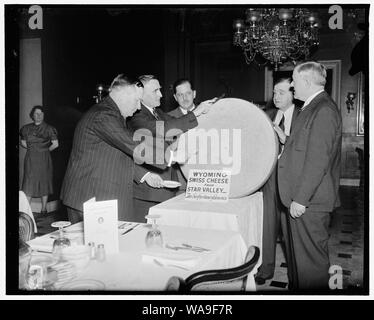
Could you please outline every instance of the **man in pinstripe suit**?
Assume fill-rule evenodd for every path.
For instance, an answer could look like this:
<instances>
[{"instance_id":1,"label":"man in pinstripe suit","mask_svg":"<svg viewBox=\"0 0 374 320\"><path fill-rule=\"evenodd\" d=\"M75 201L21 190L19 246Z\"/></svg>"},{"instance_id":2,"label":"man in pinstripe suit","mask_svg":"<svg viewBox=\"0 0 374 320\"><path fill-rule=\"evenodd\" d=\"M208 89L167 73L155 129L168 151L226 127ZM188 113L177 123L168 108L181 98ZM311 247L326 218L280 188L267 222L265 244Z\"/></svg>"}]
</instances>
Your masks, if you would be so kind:
<instances>
[{"instance_id":1,"label":"man in pinstripe suit","mask_svg":"<svg viewBox=\"0 0 374 320\"><path fill-rule=\"evenodd\" d=\"M72 149L61 192L61 199L68 209L69 220L73 223L83 220L83 203L93 197L98 201L118 199L118 219L132 221L133 179L140 180L144 177L145 181L153 187L157 188L161 186L162 179L154 173L150 173L143 177L147 172L140 166L134 166L134 160L138 163L146 162L148 164L161 168L166 168L165 161L157 164L151 155L161 151L145 153L144 157L137 148L139 142L134 142L124 120L133 114L140 106L140 99L143 93L143 86L141 82L133 80L123 75L119 75L112 81L109 96L99 103L93 106L82 118L77 125L74 136ZM155 142L151 148L155 148L161 144ZM161 146L165 147L163 140ZM164 155L164 148L161 153Z\"/></svg>"}]
</instances>

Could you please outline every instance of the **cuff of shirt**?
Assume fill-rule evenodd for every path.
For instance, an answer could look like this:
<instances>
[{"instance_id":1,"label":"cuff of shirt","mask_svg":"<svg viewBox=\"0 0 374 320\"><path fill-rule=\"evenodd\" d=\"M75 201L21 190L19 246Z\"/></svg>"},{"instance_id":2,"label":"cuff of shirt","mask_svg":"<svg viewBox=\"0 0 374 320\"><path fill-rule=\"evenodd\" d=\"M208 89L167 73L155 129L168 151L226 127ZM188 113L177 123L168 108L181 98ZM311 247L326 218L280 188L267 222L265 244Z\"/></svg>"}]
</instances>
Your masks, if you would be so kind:
<instances>
[{"instance_id":1,"label":"cuff of shirt","mask_svg":"<svg viewBox=\"0 0 374 320\"><path fill-rule=\"evenodd\" d=\"M170 151L170 158L168 162L168 165L166 166L170 167L171 167L171 166L173 162L174 157L174 153L171 149Z\"/></svg>"},{"instance_id":2,"label":"cuff of shirt","mask_svg":"<svg viewBox=\"0 0 374 320\"><path fill-rule=\"evenodd\" d=\"M148 172L141 178L140 183L143 183L144 182L146 177L151 173L149 172Z\"/></svg>"}]
</instances>

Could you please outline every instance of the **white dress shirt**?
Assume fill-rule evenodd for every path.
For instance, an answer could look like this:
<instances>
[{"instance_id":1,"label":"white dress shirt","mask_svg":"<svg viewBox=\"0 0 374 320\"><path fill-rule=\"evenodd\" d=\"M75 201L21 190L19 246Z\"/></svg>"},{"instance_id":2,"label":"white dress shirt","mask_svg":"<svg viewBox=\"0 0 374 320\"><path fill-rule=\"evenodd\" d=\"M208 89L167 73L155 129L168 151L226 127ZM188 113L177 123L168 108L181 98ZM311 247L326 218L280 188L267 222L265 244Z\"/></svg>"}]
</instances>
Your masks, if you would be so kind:
<instances>
[{"instance_id":1,"label":"white dress shirt","mask_svg":"<svg viewBox=\"0 0 374 320\"><path fill-rule=\"evenodd\" d=\"M292 118L295 106L293 103L286 111L283 111L279 109L273 122L274 124L279 125L280 122L284 114L284 126L285 130L284 131L287 137L288 136L290 135L290 131L292 120Z\"/></svg>"},{"instance_id":2,"label":"white dress shirt","mask_svg":"<svg viewBox=\"0 0 374 320\"><path fill-rule=\"evenodd\" d=\"M287 137L290 135L290 132L293 114L295 107L295 105L293 104L285 111L283 111L279 109L273 122L274 124L279 126L279 124L284 114L284 132ZM279 159L283 152L284 146L284 144L281 144L281 150L278 156L278 160Z\"/></svg>"},{"instance_id":3,"label":"white dress shirt","mask_svg":"<svg viewBox=\"0 0 374 320\"><path fill-rule=\"evenodd\" d=\"M179 106L179 108L184 115L185 115L189 112L187 111L193 111L195 109L195 105L193 105L191 109L187 110L186 109Z\"/></svg>"}]
</instances>

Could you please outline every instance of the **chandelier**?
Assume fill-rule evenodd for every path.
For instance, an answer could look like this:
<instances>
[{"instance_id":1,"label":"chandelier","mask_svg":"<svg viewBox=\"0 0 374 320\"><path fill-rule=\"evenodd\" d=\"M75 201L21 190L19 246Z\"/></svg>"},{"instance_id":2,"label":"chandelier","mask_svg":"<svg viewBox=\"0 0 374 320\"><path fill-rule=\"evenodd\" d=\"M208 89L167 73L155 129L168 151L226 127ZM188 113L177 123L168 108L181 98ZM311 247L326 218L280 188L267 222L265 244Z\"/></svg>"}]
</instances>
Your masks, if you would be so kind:
<instances>
[{"instance_id":1,"label":"chandelier","mask_svg":"<svg viewBox=\"0 0 374 320\"><path fill-rule=\"evenodd\" d=\"M239 46L243 49L246 62L248 65L253 61L257 55L261 55L266 60L265 64L269 62L273 65L276 71L279 65L288 60L295 61L302 58L308 58L311 48L319 45L317 15L304 8L291 8L287 9L283 8L251 8L246 10L246 21L239 19L234 21L233 25L235 30L233 40L234 46Z\"/></svg>"}]
</instances>

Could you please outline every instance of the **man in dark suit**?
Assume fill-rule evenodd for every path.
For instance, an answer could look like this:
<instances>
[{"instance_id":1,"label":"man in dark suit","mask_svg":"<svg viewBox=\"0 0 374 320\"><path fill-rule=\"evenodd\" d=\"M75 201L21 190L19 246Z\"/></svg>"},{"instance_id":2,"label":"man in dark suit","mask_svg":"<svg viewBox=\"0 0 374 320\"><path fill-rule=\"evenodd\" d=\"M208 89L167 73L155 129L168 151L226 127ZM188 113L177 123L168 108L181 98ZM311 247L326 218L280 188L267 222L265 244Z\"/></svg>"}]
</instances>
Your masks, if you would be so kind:
<instances>
[{"instance_id":1,"label":"man in dark suit","mask_svg":"<svg viewBox=\"0 0 374 320\"><path fill-rule=\"evenodd\" d=\"M181 116L186 115L189 111L193 111L196 107L194 101L196 97L196 91L193 86L192 82L186 78L182 78L175 81L173 85L174 98L178 104L178 107L168 113L170 115L176 118L180 118Z\"/></svg>"},{"instance_id":2,"label":"man in dark suit","mask_svg":"<svg viewBox=\"0 0 374 320\"><path fill-rule=\"evenodd\" d=\"M143 93L143 86L140 81L131 79L123 75L119 75L112 81L109 96L99 103L90 108L77 125L74 136L72 149L61 192L61 199L67 207L70 221L74 223L83 220L83 203L93 197L98 201L118 199L118 218L124 220L131 220L133 207L132 200L132 183L133 179L139 180L144 177L145 181L155 187L160 187L159 178L154 174L149 174L145 177L146 171L140 165L136 168L134 177L134 161L140 163L145 162L160 168L165 168L168 158L158 163L151 153L147 153L144 157L141 153L144 148L138 148L139 142L133 141L132 136L125 123L125 119L133 114L140 106L140 99ZM155 150L161 144L156 144L149 147ZM165 145L162 140L162 150L158 150L164 154Z\"/></svg>"},{"instance_id":3,"label":"man in dark suit","mask_svg":"<svg viewBox=\"0 0 374 320\"><path fill-rule=\"evenodd\" d=\"M196 97L196 91L192 83L188 78L182 78L175 81L173 86L174 97L179 106L168 113L168 114L176 118L179 118L185 115L190 111L193 111L196 107L194 101ZM177 194L184 193L186 189L187 182L184 176L178 163L173 166L177 174L177 179L181 184L177 191Z\"/></svg>"},{"instance_id":4,"label":"man in dark suit","mask_svg":"<svg viewBox=\"0 0 374 320\"><path fill-rule=\"evenodd\" d=\"M262 188L263 196L263 220L262 263L255 278L256 283L260 285L264 284L266 279L270 279L274 277L276 250L276 245L280 230L280 220L281 212L286 211L279 198L277 178L277 167L276 165L268 180ZM293 93L291 89L291 85L292 79L288 78L282 78L277 80L274 86L273 97L273 101L276 108L271 108L265 111L273 122L277 134L279 139L279 154L281 153L286 139L290 134L293 123L298 114L298 110L293 102Z\"/></svg>"},{"instance_id":5,"label":"man in dark suit","mask_svg":"<svg viewBox=\"0 0 374 320\"><path fill-rule=\"evenodd\" d=\"M290 136L287 140L282 154L278 162L278 180L280 197L282 202L289 210L289 214L281 216L282 227L286 232L285 236L286 248L293 261L287 261L288 265L293 267L290 283L295 290L324 290L328 288L329 275L328 230L330 214L339 204L338 188L339 188L341 147L342 137L342 125L341 116L337 106L331 98L324 90L326 79L326 69L318 62L305 62L295 67L293 74L293 82L296 98L305 102L295 122Z\"/></svg>"},{"instance_id":6,"label":"man in dark suit","mask_svg":"<svg viewBox=\"0 0 374 320\"><path fill-rule=\"evenodd\" d=\"M197 118L203 113L209 112L210 101L203 102L192 111L188 111L187 114L177 118L175 118L162 111L159 107L161 103L160 101L162 96L160 82L152 75L145 75L138 78L144 84L144 92L141 101L141 109L132 116L127 122L129 127L135 133L139 130L149 131L153 136L166 139L164 140L172 143L177 136L197 126ZM134 181L134 210L136 217L136 221L145 222L145 217L148 213L149 208L159 203L174 197L176 193L173 189L151 187L145 184ZM177 181L177 175L174 168L168 168L165 170L156 170L155 172L164 180L172 180ZM142 168L149 169L145 164Z\"/></svg>"}]
</instances>

